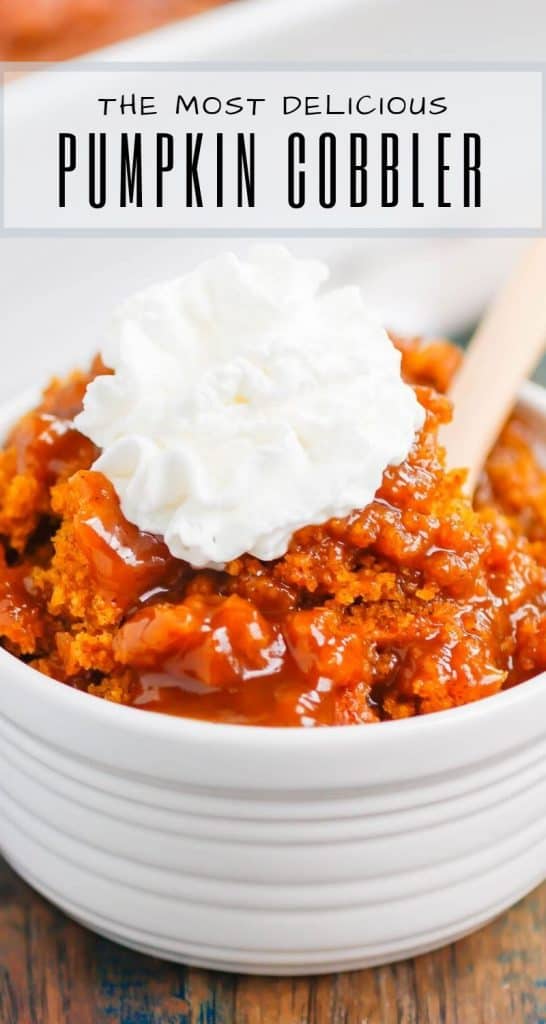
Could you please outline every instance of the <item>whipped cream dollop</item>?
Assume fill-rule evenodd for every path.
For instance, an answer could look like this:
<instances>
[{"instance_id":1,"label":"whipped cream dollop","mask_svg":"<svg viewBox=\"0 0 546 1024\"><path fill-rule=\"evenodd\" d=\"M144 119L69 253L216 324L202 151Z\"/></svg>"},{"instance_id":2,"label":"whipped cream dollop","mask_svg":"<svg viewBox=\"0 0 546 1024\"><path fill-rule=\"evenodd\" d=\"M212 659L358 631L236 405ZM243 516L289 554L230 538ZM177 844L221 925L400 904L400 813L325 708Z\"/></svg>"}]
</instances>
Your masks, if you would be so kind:
<instances>
[{"instance_id":1,"label":"whipped cream dollop","mask_svg":"<svg viewBox=\"0 0 546 1024\"><path fill-rule=\"evenodd\" d=\"M405 460L425 416L412 388L401 381L399 356L382 327L369 315L359 288L351 286L320 292L329 270L319 261L297 259L279 244L254 247L247 262L229 253L212 259L183 277L154 286L127 300L115 316L101 355L113 374L98 377L89 385L76 427L103 450L95 465L114 484L125 517L141 529L163 536L172 554L196 567L220 568L246 551L265 561L284 555L293 532L306 525L319 524L369 504L379 487L385 468Z\"/></svg>"}]
</instances>

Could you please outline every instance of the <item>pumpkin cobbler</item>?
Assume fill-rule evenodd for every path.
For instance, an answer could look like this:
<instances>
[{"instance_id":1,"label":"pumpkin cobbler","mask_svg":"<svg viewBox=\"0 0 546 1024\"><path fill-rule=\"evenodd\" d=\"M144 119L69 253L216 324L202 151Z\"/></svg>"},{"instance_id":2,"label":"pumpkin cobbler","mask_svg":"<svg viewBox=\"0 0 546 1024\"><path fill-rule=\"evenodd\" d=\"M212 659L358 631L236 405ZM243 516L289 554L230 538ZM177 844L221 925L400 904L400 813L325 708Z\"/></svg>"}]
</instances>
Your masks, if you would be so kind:
<instances>
[{"instance_id":1,"label":"pumpkin cobbler","mask_svg":"<svg viewBox=\"0 0 546 1024\"><path fill-rule=\"evenodd\" d=\"M51 382L40 403L13 428L0 455L0 639L6 650L59 682L115 702L178 715L234 723L276 726L349 725L426 714L471 702L522 681L546 668L546 478L529 425L517 412L507 424L487 464L472 505L463 493L464 470L447 472L436 432L450 418L450 405L444 394L460 360L458 350L447 343L397 339L405 379L414 386L427 417L405 462L387 469L374 502L344 518L298 530L284 556L268 563L246 554L226 565L225 571L197 570L171 555L162 538L141 531L123 517L115 490L107 478L92 468L99 450L72 426L89 381L109 371L97 359L89 371Z\"/></svg>"}]
</instances>

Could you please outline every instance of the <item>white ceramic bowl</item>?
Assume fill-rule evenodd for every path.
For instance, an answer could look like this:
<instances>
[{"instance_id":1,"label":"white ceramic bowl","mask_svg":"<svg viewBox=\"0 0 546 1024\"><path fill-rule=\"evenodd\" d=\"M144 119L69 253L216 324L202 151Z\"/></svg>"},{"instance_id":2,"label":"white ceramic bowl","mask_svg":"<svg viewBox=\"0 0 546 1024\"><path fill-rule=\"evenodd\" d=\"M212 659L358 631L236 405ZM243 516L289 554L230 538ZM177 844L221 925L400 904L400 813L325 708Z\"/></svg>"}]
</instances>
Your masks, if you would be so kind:
<instances>
[{"instance_id":1,"label":"white ceramic bowl","mask_svg":"<svg viewBox=\"0 0 546 1024\"><path fill-rule=\"evenodd\" d=\"M0 831L3 854L25 879L68 913L100 933L145 952L199 966L274 974L320 972L356 968L402 958L447 943L486 922L539 883L546 873L546 676L472 705L414 720L312 731L267 729L202 723L116 706L51 681L0 650ZM546 391L528 385L523 402L546 437Z\"/></svg>"}]
</instances>

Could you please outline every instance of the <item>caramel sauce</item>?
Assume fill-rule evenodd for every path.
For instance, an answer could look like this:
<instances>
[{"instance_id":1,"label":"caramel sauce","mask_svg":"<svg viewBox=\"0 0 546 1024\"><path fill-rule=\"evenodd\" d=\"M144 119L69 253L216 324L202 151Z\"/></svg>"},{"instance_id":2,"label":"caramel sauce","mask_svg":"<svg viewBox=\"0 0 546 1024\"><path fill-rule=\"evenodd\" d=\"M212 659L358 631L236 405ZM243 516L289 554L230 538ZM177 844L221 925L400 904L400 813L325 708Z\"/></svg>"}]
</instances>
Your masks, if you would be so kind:
<instances>
[{"instance_id":1,"label":"caramel sauce","mask_svg":"<svg viewBox=\"0 0 546 1024\"><path fill-rule=\"evenodd\" d=\"M86 562L91 579L102 592L126 610L161 583L166 589L175 586L186 571L185 565L173 558L163 541L151 534L141 531L122 516L117 496L111 483L100 472L82 471L74 479L72 498L76 505L72 524L76 546Z\"/></svg>"},{"instance_id":2,"label":"caramel sauce","mask_svg":"<svg viewBox=\"0 0 546 1024\"><path fill-rule=\"evenodd\" d=\"M73 420L81 410L84 396L89 381L99 374L108 372L98 357L93 363L89 374L74 373L62 382L54 381L45 392L38 407L22 417L7 437L6 448L15 452L15 470L17 474L31 474L42 486L51 487L60 479L83 467L90 466L100 452L91 441L79 433L74 427Z\"/></svg>"},{"instance_id":3,"label":"caramel sauce","mask_svg":"<svg viewBox=\"0 0 546 1024\"><path fill-rule=\"evenodd\" d=\"M73 428L71 420L48 412L38 412L24 417L9 440L16 452L17 460L17 471L22 474L31 471L45 486L50 486L58 479L69 474L72 467L76 469L83 465L91 464L98 455L98 451L91 441L81 435Z\"/></svg>"},{"instance_id":4,"label":"caramel sauce","mask_svg":"<svg viewBox=\"0 0 546 1024\"><path fill-rule=\"evenodd\" d=\"M140 611L122 627L116 639L115 650L120 661L136 669L139 681L132 702L137 706L161 712L226 722L277 725L304 725L326 724L335 719L335 703L332 692L343 671L344 641L334 648L331 639L317 628L311 645L308 638L300 650L286 639L290 632L285 621L272 619L260 613L254 605L234 594L226 598L210 595L188 598L180 605L159 604ZM321 653L325 662L323 675L321 669Z\"/></svg>"},{"instance_id":5,"label":"caramel sauce","mask_svg":"<svg viewBox=\"0 0 546 1024\"><path fill-rule=\"evenodd\" d=\"M0 634L5 640L7 646L24 655L33 653L37 645L43 638L45 631L42 607L31 593L29 584L31 572L31 567L25 563L11 568L7 566L0 550Z\"/></svg>"}]
</instances>

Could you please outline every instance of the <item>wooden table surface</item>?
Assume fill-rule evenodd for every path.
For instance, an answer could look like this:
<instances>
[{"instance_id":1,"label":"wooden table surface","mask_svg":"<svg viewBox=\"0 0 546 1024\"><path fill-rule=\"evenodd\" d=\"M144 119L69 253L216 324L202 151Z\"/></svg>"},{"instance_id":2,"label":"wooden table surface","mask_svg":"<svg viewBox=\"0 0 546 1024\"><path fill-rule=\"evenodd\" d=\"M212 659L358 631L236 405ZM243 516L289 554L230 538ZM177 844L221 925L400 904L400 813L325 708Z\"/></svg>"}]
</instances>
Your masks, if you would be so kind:
<instances>
[{"instance_id":1,"label":"wooden table surface","mask_svg":"<svg viewBox=\"0 0 546 1024\"><path fill-rule=\"evenodd\" d=\"M0 1024L546 1024L546 883L495 922L452 947L393 966L316 978L282 979L253 978L188 969L135 954L90 933L64 916L36 894L0 860Z\"/></svg>"}]
</instances>

